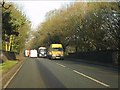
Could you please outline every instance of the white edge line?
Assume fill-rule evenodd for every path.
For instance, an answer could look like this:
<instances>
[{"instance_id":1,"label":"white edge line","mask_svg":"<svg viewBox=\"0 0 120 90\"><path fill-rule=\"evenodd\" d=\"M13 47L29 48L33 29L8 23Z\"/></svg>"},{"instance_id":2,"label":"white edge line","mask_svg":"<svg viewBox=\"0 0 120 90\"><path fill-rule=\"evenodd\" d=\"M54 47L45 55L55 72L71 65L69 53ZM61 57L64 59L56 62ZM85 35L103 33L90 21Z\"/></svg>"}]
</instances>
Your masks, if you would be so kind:
<instances>
[{"instance_id":1,"label":"white edge line","mask_svg":"<svg viewBox=\"0 0 120 90\"><path fill-rule=\"evenodd\" d=\"M14 77L19 71L23 65L24 64L22 64L13 75L3 87L4 88L6 88L12 80Z\"/></svg>"},{"instance_id":2,"label":"white edge line","mask_svg":"<svg viewBox=\"0 0 120 90\"><path fill-rule=\"evenodd\" d=\"M79 74L87 78L100 84L107 87L110 87L110 85L104 83L93 78L84 74L79 72L75 70L72 71L77 72L75 73Z\"/></svg>"},{"instance_id":3,"label":"white edge line","mask_svg":"<svg viewBox=\"0 0 120 90\"><path fill-rule=\"evenodd\" d=\"M67 67L63 65L61 65L63 64L55 63L63 67Z\"/></svg>"}]
</instances>

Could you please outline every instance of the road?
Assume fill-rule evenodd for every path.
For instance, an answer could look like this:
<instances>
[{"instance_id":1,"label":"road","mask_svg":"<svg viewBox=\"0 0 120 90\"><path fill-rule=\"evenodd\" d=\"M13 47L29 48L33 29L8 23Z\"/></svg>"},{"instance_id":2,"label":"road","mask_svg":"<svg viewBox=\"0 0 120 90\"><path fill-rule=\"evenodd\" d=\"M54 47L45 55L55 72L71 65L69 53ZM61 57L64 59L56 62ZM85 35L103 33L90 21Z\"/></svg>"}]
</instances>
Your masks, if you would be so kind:
<instances>
[{"instance_id":1,"label":"road","mask_svg":"<svg viewBox=\"0 0 120 90\"><path fill-rule=\"evenodd\" d=\"M27 58L19 72L17 74L12 80L7 87L8 88L118 88L118 72L114 70L112 70L107 67L106 67L95 65L80 62L65 60L50 60L43 58Z\"/></svg>"}]
</instances>

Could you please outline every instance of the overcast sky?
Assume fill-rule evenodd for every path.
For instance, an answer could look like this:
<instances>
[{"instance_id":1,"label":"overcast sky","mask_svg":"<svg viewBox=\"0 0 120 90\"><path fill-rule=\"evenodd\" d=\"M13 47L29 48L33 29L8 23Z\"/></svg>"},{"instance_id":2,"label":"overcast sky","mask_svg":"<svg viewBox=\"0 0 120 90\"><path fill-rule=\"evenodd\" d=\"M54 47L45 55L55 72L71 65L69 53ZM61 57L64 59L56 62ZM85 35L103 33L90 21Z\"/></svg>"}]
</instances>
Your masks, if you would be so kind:
<instances>
[{"instance_id":1,"label":"overcast sky","mask_svg":"<svg viewBox=\"0 0 120 90\"><path fill-rule=\"evenodd\" d=\"M20 6L19 7L26 15L32 23L33 28L35 28L41 23L44 21L46 13L50 11L51 10L58 9L62 6L70 2L70 0L65 0L67 1L61 0L62 1L57 0L59 1L51 0L52 1L48 0L50 1L44 0L46 1L38 0L34 0L36 1L30 0L29 1L25 0L21 1L23 0L14 0L14 3L18 5L16 6Z\"/></svg>"}]
</instances>

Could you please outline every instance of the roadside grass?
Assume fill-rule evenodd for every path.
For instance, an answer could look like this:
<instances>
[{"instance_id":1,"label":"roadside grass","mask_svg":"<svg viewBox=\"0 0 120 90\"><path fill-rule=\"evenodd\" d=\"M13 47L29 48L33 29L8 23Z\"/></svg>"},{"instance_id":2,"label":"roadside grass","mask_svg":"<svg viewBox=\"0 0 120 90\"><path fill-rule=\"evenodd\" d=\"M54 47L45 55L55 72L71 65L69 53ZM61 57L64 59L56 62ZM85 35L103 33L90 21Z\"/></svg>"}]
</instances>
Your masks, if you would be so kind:
<instances>
[{"instance_id":1,"label":"roadside grass","mask_svg":"<svg viewBox=\"0 0 120 90\"><path fill-rule=\"evenodd\" d=\"M7 61L1 64L0 65L0 72L4 73L5 72L6 72L10 69L16 64L17 64L18 61Z\"/></svg>"}]
</instances>

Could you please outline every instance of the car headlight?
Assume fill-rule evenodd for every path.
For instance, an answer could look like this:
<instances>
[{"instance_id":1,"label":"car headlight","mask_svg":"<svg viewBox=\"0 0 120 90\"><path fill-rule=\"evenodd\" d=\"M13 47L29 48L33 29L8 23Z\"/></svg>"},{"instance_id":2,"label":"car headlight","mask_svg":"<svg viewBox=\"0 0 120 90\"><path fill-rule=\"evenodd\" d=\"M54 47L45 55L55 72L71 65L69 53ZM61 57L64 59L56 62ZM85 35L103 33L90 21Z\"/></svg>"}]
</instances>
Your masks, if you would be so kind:
<instances>
[{"instance_id":1,"label":"car headlight","mask_svg":"<svg viewBox=\"0 0 120 90\"><path fill-rule=\"evenodd\" d=\"M61 56L63 56L62 54Z\"/></svg>"}]
</instances>

